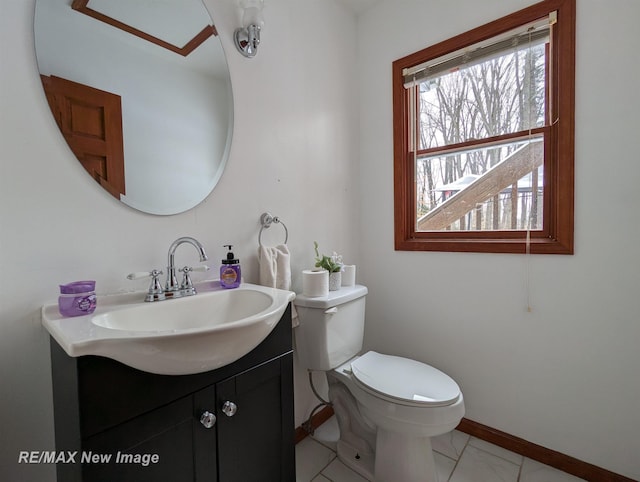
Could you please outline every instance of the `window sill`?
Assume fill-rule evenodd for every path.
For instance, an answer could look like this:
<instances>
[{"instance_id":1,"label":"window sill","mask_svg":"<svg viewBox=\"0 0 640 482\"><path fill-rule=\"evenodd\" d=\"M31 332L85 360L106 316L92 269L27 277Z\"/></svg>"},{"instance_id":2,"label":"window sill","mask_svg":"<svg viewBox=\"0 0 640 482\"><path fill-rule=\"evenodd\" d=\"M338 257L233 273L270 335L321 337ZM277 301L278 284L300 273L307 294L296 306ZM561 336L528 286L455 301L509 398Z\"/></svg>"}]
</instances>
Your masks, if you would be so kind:
<instances>
[{"instance_id":1,"label":"window sill","mask_svg":"<svg viewBox=\"0 0 640 482\"><path fill-rule=\"evenodd\" d=\"M573 255L573 243L571 239L564 242L550 238L531 238L528 249L526 240L522 238L510 238L474 239L458 239L451 237L395 239L395 251L431 251L454 252L496 253L525 254L529 252L533 254L556 254Z\"/></svg>"}]
</instances>

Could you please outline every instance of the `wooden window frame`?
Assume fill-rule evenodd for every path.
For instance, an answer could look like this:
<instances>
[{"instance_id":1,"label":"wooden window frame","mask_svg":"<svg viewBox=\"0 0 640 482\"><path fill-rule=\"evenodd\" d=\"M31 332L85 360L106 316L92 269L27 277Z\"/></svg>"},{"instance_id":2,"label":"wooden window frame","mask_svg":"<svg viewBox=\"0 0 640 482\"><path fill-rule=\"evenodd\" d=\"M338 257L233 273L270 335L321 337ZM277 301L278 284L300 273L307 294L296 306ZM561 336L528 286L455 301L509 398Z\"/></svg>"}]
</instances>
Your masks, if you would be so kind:
<instances>
[{"instance_id":1,"label":"wooden window frame","mask_svg":"<svg viewBox=\"0 0 640 482\"><path fill-rule=\"evenodd\" d=\"M503 253L574 254L574 181L575 79L575 34L576 0L546 0L397 60L393 62L394 198L395 249L407 251L435 251ZM551 57L549 83L550 118L555 120L545 130L544 168L545 172L543 229L536 231L440 231L420 232L416 230L416 194L414 157L409 147L408 91L404 86L403 70L494 37L545 16L557 11L557 21L552 27Z\"/></svg>"}]
</instances>

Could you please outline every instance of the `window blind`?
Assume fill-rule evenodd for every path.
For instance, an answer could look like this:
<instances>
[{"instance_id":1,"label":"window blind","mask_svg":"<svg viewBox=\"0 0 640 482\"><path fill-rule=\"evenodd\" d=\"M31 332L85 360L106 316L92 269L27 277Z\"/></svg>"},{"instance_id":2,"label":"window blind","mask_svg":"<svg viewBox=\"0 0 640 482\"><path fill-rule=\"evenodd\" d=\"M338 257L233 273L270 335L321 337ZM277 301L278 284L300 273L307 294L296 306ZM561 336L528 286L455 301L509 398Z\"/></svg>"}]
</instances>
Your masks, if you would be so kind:
<instances>
[{"instance_id":1,"label":"window blind","mask_svg":"<svg viewBox=\"0 0 640 482\"><path fill-rule=\"evenodd\" d=\"M556 16L554 11L550 16L525 26L520 27L517 31L511 31L499 37L495 37L483 43L479 43L445 56L437 58L403 70L405 88L409 88L416 84L462 68L468 67L502 55L511 51L516 51L549 41L551 25L555 22Z\"/></svg>"}]
</instances>

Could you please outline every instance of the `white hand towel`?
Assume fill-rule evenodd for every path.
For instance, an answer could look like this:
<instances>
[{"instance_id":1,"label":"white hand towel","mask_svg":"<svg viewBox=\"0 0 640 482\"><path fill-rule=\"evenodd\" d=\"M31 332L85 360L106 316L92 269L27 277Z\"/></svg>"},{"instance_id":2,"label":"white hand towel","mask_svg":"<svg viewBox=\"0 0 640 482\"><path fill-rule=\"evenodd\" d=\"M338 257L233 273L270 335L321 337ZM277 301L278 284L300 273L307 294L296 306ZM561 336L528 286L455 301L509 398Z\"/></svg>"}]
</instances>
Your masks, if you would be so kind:
<instances>
[{"instance_id":1,"label":"white hand towel","mask_svg":"<svg viewBox=\"0 0 640 482\"><path fill-rule=\"evenodd\" d=\"M259 281L261 285L279 289L290 290L291 286L290 252L286 244L283 244L273 247L260 246L258 250L259 272ZM299 325L297 314L295 307L292 307L292 326L294 327Z\"/></svg>"}]
</instances>

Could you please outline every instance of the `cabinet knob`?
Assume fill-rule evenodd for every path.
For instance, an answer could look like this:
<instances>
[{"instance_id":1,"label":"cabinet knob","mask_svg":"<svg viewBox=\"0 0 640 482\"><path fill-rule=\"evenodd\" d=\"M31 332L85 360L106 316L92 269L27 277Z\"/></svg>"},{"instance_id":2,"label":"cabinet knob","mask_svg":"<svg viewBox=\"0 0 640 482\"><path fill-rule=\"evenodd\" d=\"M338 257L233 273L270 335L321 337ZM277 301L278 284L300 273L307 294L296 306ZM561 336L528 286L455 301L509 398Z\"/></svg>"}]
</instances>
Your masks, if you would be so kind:
<instances>
[{"instance_id":1,"label":"cabinet knob","mask_svg":"<svg viewBox=\"0 0 640 482\"><path fill-rule=\"evenodd\" d=\"M231 417L235 415L237 411L237 405L233 402L229 401L225 401L222 407L222 411L227 417Z\"/></svg>"},{"instance_id":2,"label":"cabinet knob","mask_svg":"<svg viewBox=\"0 0 640 482\"><path fill-rule=\"evenodd\" d=\"M209 429L213 427L215 425L216 421L216 416L212 413L208 411L204 411L201 416L200 418L200 422L205 428Z\"/></svg>"}]
</instances>

